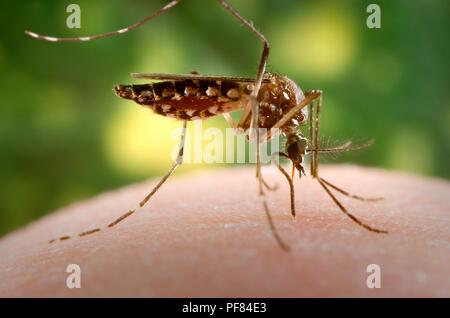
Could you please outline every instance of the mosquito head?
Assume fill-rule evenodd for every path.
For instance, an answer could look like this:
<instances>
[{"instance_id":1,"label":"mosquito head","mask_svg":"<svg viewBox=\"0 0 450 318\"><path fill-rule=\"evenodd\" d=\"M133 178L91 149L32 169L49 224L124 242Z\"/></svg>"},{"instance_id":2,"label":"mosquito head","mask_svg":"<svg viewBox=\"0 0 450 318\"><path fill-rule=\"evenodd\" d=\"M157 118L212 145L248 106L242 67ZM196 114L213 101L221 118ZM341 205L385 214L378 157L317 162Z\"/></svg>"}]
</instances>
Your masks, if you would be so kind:
<instances>
[{"instance_id":1,"label":"mosquito head","mask_svg":"<svg viewBox=\"0 0 450 318\"><path fill-rule=\"evenodd\" d=\"M297 165L301 164L303 160L303 156L306 154L306 150L308 145L308 141L302 134L296 133L292 133L288 135L287 134L287 138L285 148L287 156L288 156L297 168L298 169Z\"/></svg>"}]
</instances>

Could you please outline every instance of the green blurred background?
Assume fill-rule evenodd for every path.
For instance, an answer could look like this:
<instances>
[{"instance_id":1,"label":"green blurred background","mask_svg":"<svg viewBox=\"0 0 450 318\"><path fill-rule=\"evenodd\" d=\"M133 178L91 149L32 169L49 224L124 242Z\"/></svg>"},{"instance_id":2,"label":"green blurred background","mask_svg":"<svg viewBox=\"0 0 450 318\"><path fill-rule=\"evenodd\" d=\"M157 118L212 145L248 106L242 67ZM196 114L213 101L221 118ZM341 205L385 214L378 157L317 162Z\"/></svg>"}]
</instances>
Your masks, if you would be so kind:
<instances>
[{"instance_id":1,"label":"green blurred background","mask_svg":"<svg viewBox=\"0 0 450 318\"><path fill-rule=\"evenodd\" d=\"M156 115L130 102L118 99L111 90L113 83L131 83L130 72L158 72L187 73L194 69L206 74L254 76L262 45L212 0L186 0L173 10L142 28L121 36L85 43L46 43L25 37L23 29L58 36L83 36L117 29L139 20L168 1L120 0L75 1L81 6L81 29L68 29L66 8L72 1L1 1L0 12L0 150L0 236L57 208L104 191L164 173L170 164L170 152L175 142L171 137L172 130L179 123ZM327 1L229 0L242 14L252 20L271 42L269 69L289 76L305 89L321 88L326 92L321 126L323 135L337 138L376 139L377 143L369 149L336 160L449 178L450 132L449 55L449 20L450 4L449 0L377 1L381 8L382 29L366 28L367 6L373 1L351 0ZM224 119L209 119L203 126L225 127ZM184 170L204 167L187 165ZM221 165L208 165L208 170Z\"/></svg>"}]
</instances>

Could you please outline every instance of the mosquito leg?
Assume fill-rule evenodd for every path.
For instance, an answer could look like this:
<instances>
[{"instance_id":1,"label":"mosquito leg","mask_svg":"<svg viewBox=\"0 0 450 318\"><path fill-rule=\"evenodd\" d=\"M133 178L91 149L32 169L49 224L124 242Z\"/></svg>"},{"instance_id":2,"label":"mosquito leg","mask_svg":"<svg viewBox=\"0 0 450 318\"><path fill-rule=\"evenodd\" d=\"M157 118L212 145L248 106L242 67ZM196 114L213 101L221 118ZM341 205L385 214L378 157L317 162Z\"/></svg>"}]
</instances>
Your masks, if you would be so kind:
<instances>
[{"instance_id":1,"label":"mosquito leg","mask_svg":"<svg viewBox=\"0 0 450 318\"><path fill-rule=\"evenodd\" d=\"M243 127L251 112L250 135L254 130L256 133L256 142L257 146L256 157L256 173L259 183L259 194L264 197L263 182L261 175L261 167L259 143L260 139L259 132L259 125L258 121L259 115L259 105L257 101L257 97L259 92L264 75L269 52L269 43L263 34L256 29L251 23L244 18L225 0L218 0L219 4L226 9L229 13L246 27L260 39L263 44L263 49L255 80L254 87L251 94L249 103L251 107L247 107L239 122L238 127Z\"/></svg>"},{"instance_id":2,"label":"mosquito leg","mask_svg":"<svg viewBox=\"0 0 450 318\"><path fill-rule=\"evenodd\" d=\"M258 123L259 105L257 101L257 97L261 86L265 71L269 52L269 43L264 35L255 28L252 23L251 23L244 18L225 0L217 0L221 6L225 8L228 12L246 27L260 39L263 44L263 50L258 68L253 90L250 97L252 119L250 124L251 128L255 129L256 133L257 144L259 146L259 125ZM263 195L263 183L260 176L261 174L261 168L259 147L257 146L256 162L256 174L259 180L260 195ZM238 127L243 127L249 116L249 109L248 106L240 120Z\"/></svg>"},{"instance_id":3,"label":"mosquito leg","mask_svg":"<svg viewBox=\"0 0 450 318\"><path fill-rule=\"evenodd\" d=\"M369 198L363 197L356 195L351 194L341 188L340 188L324 179L320 177L318 177L321 181L330 187L344 195L351 198L363 201L379 201L384 199L380 197L374 198Z\"/></svg>"},{"instance_id":4,"label":"mosquito leg","mask_svg":"<svg viewBox=\"0 0 450 318\"><path fill-rule=\"evenodd\" d=\"M316 179L339 208L346 215L359 225L370 231L378 233L387 233L387 231L374 228L364 223L347 211L347 210L333 194L328 186L343 194L353 198L362 199L361 197L353 196L347 192L337 187L325 180L319 177L318 170L318 157L317 159L318 152L314 151L311 155L311 173L312 177ZM319 97L316 106L316 111L314 115L312 112L312 106L310 106L311 113L310 114L310 137L315 149L318 149L319 139L320 117L320 112L322 104L322 98L323 94L322 91L313 91L319 93ZM314 121L314 127L311 126Z\"/></svg>"},{"instance_id":5,"label":"mosquito leg","mask_svg":"<svg viewBox=\"0 0 450 318\"><path fill-rule=\"evenodd\" d=\"M278 184L273 184L275 185L271 186L265 181L263 177L262 176L262 181L265 188L269 191L276 191L278 188Z\"/></svg>"},{"instance_id":6,"label":"mosquito leg","mask_svg":"<svg viewBox=\"0 0 450 318\"><path fill-rule=\"evenodd\" d=\"M313 124L314 110L312 102L308 107L309 123L309 135L310 143L311 143L314 137L314 133L313 129L314 125ZM311 173L314 169L314 163L312 158L311 156L310 165L310 171Z\"/></svg>"},{"instance_id":7,"label":"mosquito leg","mask_svg":"<svg viewBox=\"0 0 450 318\"><path fill-rule=\"evenodd\" d=\"M264 189L263 188L264 184L261 172L260 150L259 148L260 140L259 125L258 121L259 115L259 105L257 101L257 97L259 92L264 75L269 52L269 43L263 34L258 31L253 25L244 18L232 7L224 0L218 0L219 4L223 6L227 11L243 24L260 39L263 44L263 50L258 68L253 90L250 97L250 102L251 108L247 106L239 122L238 127L243 127L248 120L250 113L252 114L250 127L256 131L256 142L257 146L256 157L256 175L258 179L259 187L259 194L263 200L263 204L269 223L272 233L279 245L284 250L289 250L289 248L281 239L273 223L265 197Z\"/></svg>"},{"instance_id":8,"label":"mosquito leg","mask_svg":"<svg viewBox=\"0 0 450 318\"><path fill-rule=\"evenodd\" d=\"M185 141L187 126L187 121L184 121L182 131L177 158L175 162L163 178L159 182L143 200L139 203L139 207L143 207L150 199L159 189L172 174L176 169L176 168L182 164ZM125 219L133 214L136 210L131 210L120 217L112 223L107 226L112 227L116 225Z\"/></svg>"},{"instance_id":9,"label":"mosquito leg","mask_svg":"<svg viewBox=\"0 0 450 318\"><path fill-rule=\"evenodd\" d=\"M176 168L182 164L183 158L183 154L184 150L186 133L187 127L187 121L184 121L183 124L182 133L180 142L179 149L176 161L167 173L160 181L144 199L139 203L140 207L143 207L148 201L158 190L170 176L176 169Z\"/></svg>"},{"instance_id":10,"label":"mosquito leg","mask_svg":"<svg viewBox=\"0 0 450 318\"><path fill-rule=\"evenodd\" d=\"M270 213L267 203L265 199L263 199L263 204L264 208L268 221L271 231L276 241L280 247L282 249L286 251L290 251L290 247L282 240L275 226Z\"/></svg>"},{"instance_id":11,"label":"mosquito leg","mask_svg":"<svg viewBox=\"0 0 450 318\"><path fill-rule=\"evenodd\" d=\"M313 112L313 104L309 104L310 126L310 139L314 149L319 149L319 139L320 117L320 112L322 104L322 100L323 92L316 90L320 94L316 105L316 113ZM383 199L381 198L366 198L359 196L351 194L324 179L319 176L318 171L318 151L311 151L311 174L314 178L318 178L324 183L335 190L348 197L364 201L378 201Z\"/></svg>"},{"instance_id":12,"label":"mosquito leg","mask_svg":"<svg viewBox=\"0 0 450 318\"><path fill-rule=\"evenodd\" d=\"M241 133L242 132L241 129L238 128L233 119L229 113L222 113L223 116L227 122L229 127L232 129L233 129L234 134L237 135ZM270 186L264 179L262 179L263 185L266 189L270 191L274 191L278 189L278 185L276 183L274 186Z\"/></svg>"},{"instance_id":13,"label":"mosquito leg","mask_svg":"<svg viewBox=\"0 0 450 318\"><path fill-rule=\"evenodd\" d=\"M68 37L66 38L41 35L28 30L24 32L29 36L36 39L45 41L56 42L82 42L105 38L126 33L143 25L148 22L152 20L163 13L169 10L179 3L182 0L173 0L157 11L141 20L124 28L115 31L94 35L90 36L78 37Z\"/></svg>"},{"instance_id":14,"label":"mosquito leg","mask_svg":"<svg viewBox=\"0 0 450 318\"><path fill-rule=\"evenodd\" d=\"M314 116L311 113L310 118L314 117L314 130L310 128L310 134L313 130L314 133L314 137L315 138L311 139L311 143L314 143L314 148L317 149L319 148L319 139L320 117L320 113L322 104L323 96L323 92L318 90L314 92L316 92L319 94L318 99L316 105L316 110ZM318 177L318 153L314 151L311 155L311 174L314 178Z\"/></svg>"},{"instance_id":15,"label":"mosquito leg","mask_svg":"<svg viewBox=\"0 0 450 318\"><path fill-rule=\"evenodd\" d=\"M172 166L168 172L152 190L139 204L140 207L143 207L148 201L151 198L170 176L175 170L176 168L182 164L183 154L184 149L187 126L187 121L184 121L182 131L181 137L178 154L176 161ZM135 213L136 209L127 212L122 215L107 226L109 228L113 227L121 222ZM101 231L100 227L90 230L78 234L79 237L90 235ZM64 241L72 238L72 236L65 235L67 236L62 236L57 239L53 239L48 242L53 243L57 241Z\"/></svg>"},{"instance_id":16,"label":"mosquito leg","mask_svg":"<svg viewBox=\"0 0 450 318\"><path fill-rule=\"evenodd\" d=\"M258 126L259 110L259 105L253 109L256 111L252 113L252 121L255 125L255 128L251 128L250 133L254 130L256 131L256 178L258 179L259 191L259 196L263 197L265 208L266 210L267 206L265 202L265 198L264 187L266 187L269 191L273 191L277 189L277 185L270 187L264 179L261 172L261 168L260 149L261 137ZM256 99L252 100L256 103Z\"/></svg>"},{"instance_id":17,"label":"mosquito leg","mask_svg":"<svg viewBox=\"0 0 450 318\"><path fill-rule=\"evenodd\" d=\"M253 33L258 37L263 44L263 49L255 81L253 90L251 95L256 101L259 91L264 75L267 61L269 53L269 43L264 35L255 28L252 23L251 23L241 16L227 1L223 0L217 0L222 7L223 7L233 16ZM242 127L247 120L250 113L248 109L242 116L238 126ZM253 114L254 112L253 106L251 110Z\"/></svg>"},{"instance_id":18,"label":"mosquito leg","mask_svg":"<svg viewBox=\"0 0 450 318\"><path fill-rule=\"evenodd\" d=\"M256 142L257 146L256 157L256 176L259 181L259 192L262 197L264 194L263 190L264 182L261 176L261 167L259 143L260 136L259 135L259 125L258 121L259 115L259 105L257 101L257 97L260 89L263 78L269 53L269 43L263 34L256 29L251 23L244 18L225 0L218 0L219 4L224 7L227 11L259 38L263 44L263 50L257 72L253 90L251 94L249 103L250 107L245 107L244 113L239 122L238 127L243 127L247 121L250 114L252 114L250 126L250 136L256 131Z\"/></svg>"},{"instance_id":19,"label":"mosquito leg","mask_svg":"<svg viewBox=\"0 0 450 318\"><path fill-rule=\"evenodd\" d=\"M242 133L242 129L239 129L233 119L229 113L224 113L222 114L226 121L229 127L230 128L232 129L234 134L237 135L241 134Z\"/></svg>"},{"instance_id":20,"label":"mosquito leg","mask_svg":"<svg viewBox=\"0 0 450 318\"><path fill-rule=\"evenodd\" d=\"M275 162L278 168L283 175L284 175L288 182L290 187L290 204L291 214L294 219L296 215L295 206L295 197L294 186L292 178L290 176L277 160L275 158L276 155L281 155L286 156L280 152L276 152L271 155L271 157L273 162Z\"/></svg>"},{"instance_id":21,"label":"mosquito leg","mask_svg":"<svg viewBox=\"0 0 450 318\"><path fill-rule=\"evenodd\" d=\"M316 178L316 179L324 189L334 202L344 214L345 214L351 219L359 225L368 230L373 232L380 233L388 233L387 231L374 228L364 223L347 211L347 210L338 200L332 193L328 187L320 178Z\"/></svg>"},{"instance_id":22,"label":"mosquito leg","mask_svg":"<svg viewBox=\"0 0 450 318\"><path fill-rule=\"evenodd\" d=\"M292 180L289 175L283 167L278 162L277 166L280 171L286 178L289 184L290 188L290 204L291 214L294 219L295 219L296 215L295 206L295 198L294 185Z\"/></svg>"}]
</instances>

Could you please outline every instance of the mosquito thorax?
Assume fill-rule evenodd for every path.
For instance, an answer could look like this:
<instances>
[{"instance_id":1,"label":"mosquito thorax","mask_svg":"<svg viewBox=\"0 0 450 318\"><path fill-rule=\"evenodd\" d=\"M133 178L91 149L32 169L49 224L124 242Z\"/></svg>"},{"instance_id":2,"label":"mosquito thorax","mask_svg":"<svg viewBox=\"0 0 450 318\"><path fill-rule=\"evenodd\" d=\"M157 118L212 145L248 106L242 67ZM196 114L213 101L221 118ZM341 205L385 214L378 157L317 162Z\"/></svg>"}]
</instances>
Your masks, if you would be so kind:
<instances>
[{"instance_id":1,"label":"mosquito thorax","mask_svg":"<svg viewBox=\"0 0 450 318\"><path fill-rule=\"evenodd\" d=\"M269 74L270 81L262 84L258 96L260 106L259 127L269 129L285 115L290 110L306 98L303 92L294 81L284 76L279 75ZM308 115L307 107L305 107L282 127L281 128L284 134L289 134L294 131L297 131L298 127L306 122Z\"/></svg>"}]
</instances>

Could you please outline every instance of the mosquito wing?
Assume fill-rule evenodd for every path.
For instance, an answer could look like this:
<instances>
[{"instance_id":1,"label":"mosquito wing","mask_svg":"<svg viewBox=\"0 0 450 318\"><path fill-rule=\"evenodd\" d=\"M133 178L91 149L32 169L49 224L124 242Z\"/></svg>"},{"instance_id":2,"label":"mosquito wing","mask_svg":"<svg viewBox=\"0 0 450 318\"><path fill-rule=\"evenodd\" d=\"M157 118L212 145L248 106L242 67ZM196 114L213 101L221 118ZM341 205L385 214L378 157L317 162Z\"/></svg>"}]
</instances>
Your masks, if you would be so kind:
<instances>
[{"instance_id":1,"label":"mosquito wing","mask_svg":"<svg viewBox=\"0 0 450 318\"><path fill-rule=\"evenodd\" d=\"M218 81L248 82L249 83L255 82L255 78L235 77L220 76L210 75L205 75L193 73L189 74L176 74L154 73L132 73L131 76L137 79L149 79L161 81L165 81L172 80L170 81L191 80ZM270 74L265 74L263 81L268 83L270 80Z\"/></svg>"}]
</instances>

